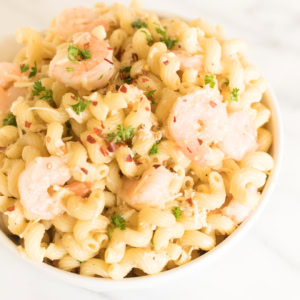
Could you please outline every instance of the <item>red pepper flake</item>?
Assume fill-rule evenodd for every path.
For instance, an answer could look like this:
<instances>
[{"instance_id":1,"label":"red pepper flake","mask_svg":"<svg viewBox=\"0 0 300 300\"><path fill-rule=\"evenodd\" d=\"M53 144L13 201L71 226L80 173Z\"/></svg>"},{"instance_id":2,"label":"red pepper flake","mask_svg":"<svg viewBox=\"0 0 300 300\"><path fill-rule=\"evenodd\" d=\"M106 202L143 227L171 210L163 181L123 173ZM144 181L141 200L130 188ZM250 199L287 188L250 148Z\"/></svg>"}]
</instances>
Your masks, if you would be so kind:
<instances>
[{"instance_id":1,"label":"red pepper flake","mask_svg":"<svg viewBox=\"0 0 300 300\"><path fill-rule=\"evenodd\" d=\"M80 168L82 172L86 174L87 175L88 174L88 170L84 168Z\"/></svg>"},{"instance_id":2,"label":"red pepper flake","mask_svg":"<svg viewBox=\"0 0 300 300\"><path fill-rule=\"evenodd\" d=\"M75 100L77 98L73 95L70 97Z\"/></svg>"},{"instance_id":3,"label":"red pepper flake","mask_svg":"<svg viewBox=\"0 0 300 300\"><path fill-rule=\"evenodd\" d=\"M30 128L32 124L33 123L31 123L27 121L25 121L25 126L26 128Z\"/></svg>"},{"instance_id":4,"label":"red pepper flake","mask_svg":"<svg viewBox=\"0 0 300 300\"><path fill-rule=\"evenodd\" d=\"M110 47L106 48L109 50L113 50L114 49Z\"/></svg>"},{"instance_id":5,"label":"red pepper flake","mask_svg":"<svg viewBox=\"0 0 300 300\"><path fill-rule=\"evenodd\" d=\"M95 144L96 143L96 139L94 138L90 135L87 136L87 141L92 144Z\"/></svg>"},{"instance_id":6,"label":"red pepper flake","mask_svg":"<svg viewBox=\"0 0 300 300\"><path fill-rule=\"evenodd\" d=\"M158 164L154 164L153 167L156 169L160 167L162 165Z\"/></svg>"},{"instance_id":7,"label":"red pepper flake","mask_svg":"<svg viewBox=\"0 0 300 300\"><path fill-rule=\"evenodd\" d=\"M203 143L203 141L202 140L198 138L197 140L200 145L204 144Z\"/></svg>"},{"instance_id":8,"label":"red pepper flake","mask_svg":"<svg viewBox=\"0 0 300 300\"><path fill-rule=\"evenodd\" d=\"M122 93L126 93L127 91L127 89L125 85L122 85L120 89L120 90Z\"/></svg>"},{"instance_id":9,"label":"red pepper flake","mask_svg":"<svg viewBox=\"0 0 300 300\"><path fill-rule=\"evenodd\" d=\"M15 209L15 205L10 206L12 207L7 208L7 211L10 212L14 211Z\"/></svg>"},{"instance_id":10,"label":"red pepper flake","mask_svg":"<svg viewBox=\"0 0 300 300\"><path fill-rule=\"evenodd\" d=\"M126 155L125 160L127 162L132 162L133 160L132 156L130 155Z\"/></svg>"},{"instance_id":11,"label":"red pepper flake","mask_svg":"<svg viewBox=\"0 0 300 300\"><path fill-rule=\"evenodd\" d=\"M137 79L135 78L132 82L133 84L137 84Z\"/></svg>"},{"instance_id":12,"label":"red pepper flake","mask_svg":"<svg viewBox=\"0 0 300 300\"><path fill-rule=\"evenodd\" d=\"M96 101L92 101L92 105L95 106L99 105L98 104L98 102Z\"/></svg>"},{"instance_id":13,"label":"red pepper flake","mask_svg":"<svg viewBox=\"0 0 300 300\"><path fill-rule=\"evenodd\" d=\"M175 124L176 120L176 116L173 117L173 121Z\"/></svg>"},{"instance_id":14,"label":"red pepper flake","mask_svg":"<svg viewBox=\"0 0 300 300\"><path fill-rule=\"evenodd\" d=\"M109 152L113 152L117 150L118 148L118 147L115 143L111 142L110 142L107 147L107 149Z\"/></svg>"},{"instance_id":15,"label":"red pepper flake","mask_svg":"<svg viewBox=\"0 0 300 300\"><path fill-rule=\"evenodd\" d=\"M108 156L109 154L107 150L102 146L101 145L100 150L103 155L104 156Z\"/></svg>"},{"instance_id":16,"label":"red pepper flake","mask_svg":"<svg viewBox=\"0 0 300 300\"><path fill-rule=\"evenodd\" d=\"M136 113L137 111L138 110L134 110L132 111Z\"/></svg>"},{"instance_id":17,"label":"red pepper flake","mask_svg":"<svg viewBox=\"0 0 300 300\"><path fill-rule=\"evenodd\" d=\"M191 153L192 153L191 149L187 147L187 150Z\"/></svg>"},{"instance_id":18,"label":"red pepper flake","mask_svg":"<svg viewBox=\"0 0 300 300\"><path fill-rule=\"evenodd\" d=\"M186 200L192 208L193 205L193 202L191 198L190 198L186 199Z\"/></svg>"},{"instance_id":19,"label":"red pepper flake","mask_svg":"<svg viewBox=\"0 0 300 300\"><path fill-rule=\"evenodd\" d=\"M52 168L52 164L50 163L47 164L47 169L51 169Z\"/></svg>"},{"instance_id":20,"label":"red pepper flake","mask_svg":"<svg viewBox=\"0 0 300 300\"><path fill-rule=\"evenodd\" d=\"M187 102L187 99L183 99L183 102Z\"/></svg>"},{"instance_id":21,"label":"red pepper flake","mask_svg":"<svg viewBox=\"0 0 300 300\"><path fill-rule=\"evenodd\" d=\"M142 82L148 82L150 80L147 78L143 77L142 80Z\"/></svg>"},{"instance_id":22,"label":"red pepper flake","mask_svg":"<svg viewBox=\"0 0 300 300\"><path fill-rule=\"evenodd\" d=\"M143 99L143 98L142 96L140 99L140 103Z\"/></svg>"},{"instance_id":23,"label":"red pepper flake","mask_svg":"<svg viewBox=\"0 0 300 300\"><path fill-rule=\"evenodd\" d=\"M145 108L146 111L150 111L150 108L148 107Z\"/></svg>"},{"instance_id":24,"label":"red pepper flake","mask_svg":"<svg viewBox=\"0 0 300 300\"><path fill-rule=\"evenodd\" d=\"M49 143L51 142L51 138L48 136L47 135L46 142Z\"/></svg>"},{"instance_id":25,"label":"red pepper flake","mask_svg":"<svg viewBox=\"0 0 300 300\"><path fill-rule=\"evenodd\" d=\"M103 131L98 128L94 128L93 133L99 136L100 136L100 135L102 132Z\"/></svg>"},{"instance_id":26,"label":"red pepper flake","mask_svg":"<svg viewBox=\"0 0 300 300\"><path fill-rule=\"evenodd\" d=\"M104 60L113 65L113 62L105 58L104 59Z\"/></svg>"},{"instance_id":27,"label":"red pepper flake","mask_svg":"<svg viewBox=\"0 0 300 300\"><path fill-rule=\"evenodd\" d=\"M212 108L214 108L218 105L213 101L211 100L209 103Z\"/></svg>"},{"instance_id":28,"label":"red pepper flake","mask_svg":"<svg viewBox=\"0 0 300 300\"><path fill-rule=\"evenodd\" d=\"M163 62L164 65L168 65L169 63L169 61L167 60Z\"/></svg>"},{"instance_id":29,"label":"red pepper flake","mask_svg":"<svg viewBox=\"0 0 300 300\"><path fill-rule=\"evenodd\" d=\"M101 128L104 129L105 129L105 127L103 121L101 119Z\"/></svg>"},{"instance_id":30,"label":"red pepper flake","mask_svg":"<svg viewBox=\"0 0 300 300\"><path fill-rule=\"evenodd\" d=\"M142 162L138 161L134 161L137 166L142 164Z\"/></svg>"}]
</instances>

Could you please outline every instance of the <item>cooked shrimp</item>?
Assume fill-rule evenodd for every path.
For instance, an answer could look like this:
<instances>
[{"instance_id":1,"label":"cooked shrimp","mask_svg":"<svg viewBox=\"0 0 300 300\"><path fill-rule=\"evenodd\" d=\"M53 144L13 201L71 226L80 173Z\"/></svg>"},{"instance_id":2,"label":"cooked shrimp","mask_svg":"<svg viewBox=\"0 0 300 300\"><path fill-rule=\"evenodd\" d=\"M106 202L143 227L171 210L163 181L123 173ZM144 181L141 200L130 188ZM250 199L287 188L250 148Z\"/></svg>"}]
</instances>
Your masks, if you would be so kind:
<instances>
[{"instance_id":1,"label":"cooked shrimp","mask_svg":"<svg viewBox=\"0 0 300 300\"><path fill-rule=\"evenodd\" d=\"M75 34L73 37L74 44L81 49L89 50L90 58L72 61L69 59L68 48L70 45L65 45L60 48L50 64L49 69L49 76L59 81L68 86L78 89L94 90L95 89L100 88L106 85L114 72L114 65L112 61L113 51L107 42L98 39L87 32Z\"/></svg>"},{"instance_id":2,"label":"cooked shrimp","mask_svg":"<svg viewBox=\"0 0 300 300\"><path fill-rule=\"evenodd\" d=\"M174 176L168 169L161 165L154 165L146 171L145 171L140 180L125 180L121 189L119 192L119 197L129 205L137 209L141 209L146 206L155 207L163 207L166 202L170 201L171 196L169 186Z\"/></svg>"},{"instance_id":3,"label":"cooked shrimp","mask_svg":"<svg viewBox=\"0 0 300 300\"><path fill-rule=\"evenodd\" d=\"M66 40L72 37L74 33L81 32L89 32L93 30L96 26L102 25L107 32L109 28L109 23L105 20L101 20L101 16L97 16L96 12L92 9L87 8L83 7L75 7L71 8L67 8L60 13L56 19L54 30L55 32L61 39Z\"/></svg>"},{"instance_id":4,"label":"cooked shrimp","mask_svg":"<svg viewBox=\"0 0 300 300\"><path fill-rule=\"evenodd\" d=\"M238 224L242 223L248 216L251 212L254 209L250 207L243 204L235 200L231 200L228 206L224 207L222 210L222 214L230 218L235 222Z\"/></svg>"},{"instance_id":5,"label":"cooked shrimp","mask_svg":"<svg viewBox=\"0 0 300 300\"><path fill-rule=\"evenodd\" d=\"M48 190L52 185L64 185L71 177L68 167L61 158L52 156L48 157L38 157L32 161L20 175L18 185L21 203L26 211L35 218L46 219L51 219L63 212L63 209L60 203L55 199L49 195Z\"/></svg>"},{"instance_id":6,"label":"cooked shrimp","mask_svg":"<svg viewBox=\"0 0 300 300\"><path fill-rule=\"evenodd\" d=\"M5 62L0 62L0 88L5 88L10 83L17 80L21 75L20 66L17 64Z\"/></svg>"},{"instance_id":7,"label":"cooked shrimp","mask_svg":"<svg viewBox=\"0 0 300 300\"><path fill-rule=\"evenodd\" d=\"M7 114L10 110L12 104L17 98L21 96L25 96L27 91L27 88L20 88L12 87L7 90L7 91L0 87L0 114Z\"/></svg>"},{"instance_id":8,"label":"cooked shrimp","mask_svg":"<svg viewBox=\"0 0 300 300\"><path fill-rule=\"evenodd\" d=\"M213 150L210 148L211 143L217 143L222 140L226 129L226 125L228 122L228 118L225 106L220 100L218 94L214 90L208 89L202 89L181 97L179 97L172 107L168 120L168 126L170 134L175 141L187 157L199 165L206 165L211 159Z\"/></svg>"},{"instance_id":9,"label":"cooked shrimp","mask_svg":"<svg viewBox=\"0 0 300 300\"><path fill-rule=\"evenodd\" d=\"M238 161L240 161L246 154L251 152L255 152L258 146L257 139L257 133L254 124L250 118L249 114L245 111L241 111L229 114L229 120L228 127L224 136L224 139L218 145L225 155Z\"/></svg>"},{"instance_id":10,"label":"cooked shrimp","mask_svg":"<svg viewBox=\"0 0 300 300\"><path fill-rule=\"evenodd\" d=\"M203 55L197 54L193 55L185 51L179 50L175 51L171 51L179 58L180 62L180 69L183 71L188 70L186 69L191 69L199 71L203 71Z\"/></svg>"}]
</instances>

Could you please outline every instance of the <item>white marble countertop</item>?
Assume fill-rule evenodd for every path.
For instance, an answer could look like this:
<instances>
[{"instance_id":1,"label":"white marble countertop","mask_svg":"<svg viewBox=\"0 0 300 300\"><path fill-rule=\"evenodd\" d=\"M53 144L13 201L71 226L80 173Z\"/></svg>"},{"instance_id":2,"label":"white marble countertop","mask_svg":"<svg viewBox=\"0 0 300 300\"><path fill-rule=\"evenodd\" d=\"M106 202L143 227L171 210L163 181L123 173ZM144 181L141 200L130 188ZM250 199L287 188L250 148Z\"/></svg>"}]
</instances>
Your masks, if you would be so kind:
<instances>
[{"instance_id":1,"label":"white marble countertop","mask_svg":"<svg viewBox=\"0 0 300 300\"><path fill-rule=\"evenodd\" d=\"M33 300L68 299L145 299L169 299L177 300L185 298L194 299L264 299L286 299L293 300L300 299L300 241L299 237L300 221L300 185L299 178L300 157L299 153L300 143L300 99L299 95L300 41L300 3L296 0L245 0L241 1L231 0L224 1L218 0L201 1L197 0L172 1L144 0L145 6L152 9L162 10L190 17L203 16L212 22L222 24L232 36L244 38L250 44L250 53L257 65L261 67L266 77L274 88L279 100L285 128L285 143L282 170L279 182L268 205L250 232L234 247L209 266L204 274L194 272L179 282L172 282L167 286L162 286L154 289L119 292L115 291L101 295L73 287L44 276L36 271L27 268L4 250L0 248L0 298L4 300L27 299ZM91 0L0 0L0 36L14 32L17 27L30 26L38 28L46 28L52 17L58 13L63 7L81 4L90 5L96 2Z\"/></svg>"}]
</instances>

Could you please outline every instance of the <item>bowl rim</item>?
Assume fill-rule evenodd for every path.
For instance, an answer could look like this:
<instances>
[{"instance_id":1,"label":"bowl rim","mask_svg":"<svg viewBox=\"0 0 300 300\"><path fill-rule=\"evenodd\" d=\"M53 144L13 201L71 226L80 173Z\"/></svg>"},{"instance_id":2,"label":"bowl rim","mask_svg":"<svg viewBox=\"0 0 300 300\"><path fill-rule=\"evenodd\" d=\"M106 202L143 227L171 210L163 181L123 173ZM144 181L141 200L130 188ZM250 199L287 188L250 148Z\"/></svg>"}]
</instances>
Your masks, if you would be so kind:
<instances>
[{"instance_id":1,"label":"bowl rim","mask_svg":"<svg viewBox=\"0 0 300 300\"><path fill-rule=\"evenodd\" d=\"M50 265L33 261L23 255L18 251L16 246L5 234L1 229L0 232L0 246L5 248L25 262L34 268L44 272L64 282L67 282L80 287L96 291L108 291L116 288L124 290L126 289L141 288L152 286L157 283L161 284L167 280L182 277L193 269L206 266L209 262L215 260L219 255L223 253L235 244L238 240L242 238L253 225L269 201L274 187L278 180L279 173L282 159L283 145L283 128L278 101L273 90L269 87L264 94L269 107L273 113L270 121L272 129L273 137L274 166L264 188L259 205L247 219L229 236L221 243L211 250L199 257L183 265L170 270L165 271L155 275L148 275L140 277L126 278L119 280L115 280L107 278L91 277L80 275L55 268Z\"/></svg>"}]
</instances>

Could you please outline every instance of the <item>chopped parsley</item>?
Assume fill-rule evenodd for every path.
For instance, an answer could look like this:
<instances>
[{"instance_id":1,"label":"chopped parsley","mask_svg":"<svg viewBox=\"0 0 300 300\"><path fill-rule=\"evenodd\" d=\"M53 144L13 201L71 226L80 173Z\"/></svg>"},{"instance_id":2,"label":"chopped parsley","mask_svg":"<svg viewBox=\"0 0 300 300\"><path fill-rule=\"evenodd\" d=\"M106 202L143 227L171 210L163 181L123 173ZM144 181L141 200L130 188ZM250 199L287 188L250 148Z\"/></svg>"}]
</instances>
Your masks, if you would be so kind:
<instances>
[{"instance_id":1,"label":"chopped parsley","mask_svg":"<svg viewBox=\"0 0 300 300\"><path fill-rule=\"evenodd\" d=\"M37 72L37 65L35 61L33 68L32 66L31 71L29 75L29 78L31 78L35 76L36 76Z\"/></svg>"},{"instance_id":2,"label":"chopped parsley","mask_svg":"<svg viewBox=\"0 0 300 300\"><path fill-rule=\"evenodd\" d=\"M124 79L124 83L129 84L131 84L133 81L135 79L129 76L128 78Z\"/></svg>"},{"instance_id":3,"label":"chopped parsley","mask_svg":"<svg viewBox=\"0 0 300 300\"><path fill-rule=\"evenodd\" d=\"M41 81L35 81L33 85L33 95L35 96L39 96L41 100L42 99L47 100L52 107L54 106L53 93L54 92L50 89L48 90L42 85Z\"/></svg>"},{"instance_id":4,"label":"chopped parsley","mask_svg":"<svg viewBox=\"0 0 300 300\"><path fill-rule=\"evenodd\" d=\"M75 99L80 102L78 102L78 103L74 105L70 105L74 111L77 115L80 115L80 113L85 111L86 108L90 105L91 101L84 102L83 98L82 100L78 95Z\"/></svg>"},{"instance_id":5,"label":"chopped parsley","mask_svg":"<svg viewBox=\"0 0 300 300\"><path fill-rule=\"evenodd\" d=\"M71 62L76 63L79 61L84 60L90 59L91 57L90 50L86 49L81 50L78 46L69 45L68 50L68 58Z\"/></svg>"},{"instance_id":6,"label":"chopped parsley","mask_svg":"<svg viewBox=\"0 0 300 300\"><path fill-rule=\"evenodd\" d=\"M66 71L69 72L73 72L74 70L74 68L70 67L66 67Z\"/></svg>"},{"instance_id":7,"label":"chopped parsley","mask_svg":"<svg viewBox=\"0 0 300 300\"><path fill-rule=\"evenodd\" d=\"M108 233L110 240L112 237L112 233L115 228L119 228L121 230L125 230L126 228L126 222L119 212L118 214L113 215L111 219L111 223L108 228Z\"/></svg>"},{"instance_id":8,"label":"chopped parsley","mask_svg":"<svg viewBox=\"0 0 300 300\"><path fill-rule=\"evenodd\" d=\"M34 77L37 73L37 65L35 61L33 68L32 66L30 73L28 77L30 78ZM22 73L24 73L28 71L29 69L29 65L27 64L22 64L20 67L21 74Z\"/></svg>"},{"instance_id":9,"label":"chopped parsley","mask_svg":"<svg viewBox=\"0 0 300 300\"><path fill-rule=\"evenodd\" d=\"M100 80L103 78L104 74L100 75L101 76L97 79Z\"/></svg>"},{"instance_id":10,"label":"chopped parsley","mask_svg":"<svg viewBox=\"0 0 300 300\"><path fill-rule=\"evenodd\" d=\"M29 65L23 64L20 66L20 69L21 73L24 73L28 71L29 69Z\"/></svg>"},{"instance_id":11,"label":"chopped parsley","mask_svg":"<svg viewBox=\"0 0 300 300\"><path fill-rule=\"evenodd\" d=\"M140 29L141 28L147 28L147 23L144 22L140 19L139 19L135 21L131 24L132 28Z\"/></svg>"},{"instance_id":12,"label":"chopped parsley","mask_svg":"<svg viewBox=\"0 0 300 300\"><path fill-rule=\"evenodd\" d=\"M154 155L158 154L158 147L156 142L154 145L153 143L153 145L149 151L149 155Z\"/></svg>"},{"instance_id":13,"label":"chopped parsley","mask_svg":"<svg viewBox=\"0 0 300 300\"><path fill-rule=\"evenodd\" d=\"M166 31L165 31L159 27L158 28L157 26L156 31L160 36L161 34L161 41L166 44L166 45L169 50L173 48L176 42L177 44L178 40L176 39L172 39L167 37Z\"/></svg>"},{"instance_id":14,"label":"chopped parsley","mask_svg":"<svg viewBox=\"0 0 300 300\"><path fill-rule=\"evenodd\" d=\"M125 142L133 137L134 132L134 128L131 126L129 126L126 130L121 123L117 127L117 132L109 134L107 138L108 141L111 142L115 143L123 141L124 142Z\"/></svg>"},{"instance_id":15,"label":"chopped parsley","mask_svg":"<svg viewBox=\"0 0 300 300\"><path fill-rule=\"evenodd\" d=\"M153 38L152 37L149 33L144 30L141 30L141 32L143 32L146 36L147 42L148 40L148 45L151 46L152 46L153 42Z\"/></svg>"},{"instance_id":16,"label":"chopped parsley","mask_svg":"<svg viewBox=\"0 0 300 300\"><path fill-rule=\"evenodd\" d=\"M153 96L156 91L157 90L152 90L145 94L145 95L148 99L149 100L152 102L153 105L154 101Z\"/></svg>"},{"instance_id":17,"label":"chopped parsley","mask_svg":"<svg viewBox=\"0 0 300 300\"><path fill-rule=\"evenodd\" d=\"M3 126L7 126L9 125L13 126L17 126L16 119L16 117L11 113L10 112L4 120L3 118Z\"/></svg>"},{"instance_id":18,"label":"chopped parsley","mask_svg":"<svg viewBox=\"0 0 300 300\"><path fill-rule=\"evenodd\" d=\"M149 155L155 155L159 153L158 148L158 146L157 146L161 141L162 140L157 140L153 145L149 151Z\"/></svg>"},{"instance_id":19,"label":"chopped parsley","mask_svg":"<svg viewBox=\"0 0 300 300\"><path fill-rule=\"evenodd\" d=\"M215 79L213 75L205 75L205 85L209 85L211 87L209 88L214 88L215 86Z\"/></svg>"},{"instance_id":20,"label":"chopped parsley","mask_svg":"<svg viewBox=\"0 0 300 300\"><path fill-rule=\"evenodd\" d=\"M121 71L127 73L129 73L130 72L132 67L130 66L123 66L125 67L121 67Z\"/></svg>"},{"instance_id":21,"label":"chopped parsley","mask_svg":"<svg viewBox=\"0 0 300 300\"><path fill-rule=\"evenodd\" d=\"M238 88L234 88L231 93L230 96L229 100L227 101L230 103L234 101L238 101L238 94L239 90Z\"/></svg>"},{"instance_id":22,"label":"chopped parsley","mask_svg":"<svg viewBox=\"0 0 300 300\"><path fill-rule=\"evenodd\" d=\"M227 87L229 84L229 80L230 79L226 78L224 83Z\"/></svg>"},{"instance_id":23,"label":"chopped parsley","mask_svg":"<svg viewBox=\"0 0 300 300\"><path fill-rule=\"evenodd\" d=\"M181 209L178 207L173 207L172 209L172 213L173 213L176 219L176 220L181 217L182 213L181 215Z\"/></svg>"}]
</instances>

